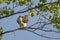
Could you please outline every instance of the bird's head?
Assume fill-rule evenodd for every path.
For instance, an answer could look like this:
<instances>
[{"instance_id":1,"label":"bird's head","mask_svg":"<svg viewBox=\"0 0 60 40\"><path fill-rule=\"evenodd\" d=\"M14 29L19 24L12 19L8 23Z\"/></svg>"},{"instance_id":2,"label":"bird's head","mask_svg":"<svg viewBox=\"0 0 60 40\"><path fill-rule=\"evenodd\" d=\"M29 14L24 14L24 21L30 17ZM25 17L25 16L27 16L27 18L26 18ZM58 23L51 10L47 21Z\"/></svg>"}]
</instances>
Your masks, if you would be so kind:
<instances>
[{"instance_id":1,"label":"bird's head","mask_svg":"<svg viewBox=\"0 0 60 40\"><path fill-rule=\"evenodd\" d=\"M19 18L23 18L23 16L19 16Z\"/></svg>"},{"instance_id":2,"label":"bird's head","mask_svg":"<svg viewBox=\"0 0 60 40\"><path fill-rule=\"evenodd\" d=\"M21 17L20 15L19 17Z\"/></svg>"},{"instance_id":3,"label":"bird's head","mask_svg":"<svg viewBox=\"0 0 60 40\"><path fill-rule=\"evenodd\" d=\"M25 16L27 16L26 14Z\"/></svg>"}]
</instances>

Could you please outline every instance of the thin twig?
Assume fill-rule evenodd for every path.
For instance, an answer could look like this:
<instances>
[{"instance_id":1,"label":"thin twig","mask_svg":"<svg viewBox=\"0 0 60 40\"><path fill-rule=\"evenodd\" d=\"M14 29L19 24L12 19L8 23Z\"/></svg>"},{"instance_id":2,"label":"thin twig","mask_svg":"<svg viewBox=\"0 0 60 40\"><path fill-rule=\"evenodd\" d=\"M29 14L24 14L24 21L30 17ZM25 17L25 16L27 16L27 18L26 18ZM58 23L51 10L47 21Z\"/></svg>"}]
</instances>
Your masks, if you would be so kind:
<instances>
[{"instance_id":1,"label":"thin twig","mask_svg":"<svg viewBox=\"0 0 60 40\"><path fill-rule=\"evenodd\" d=\"M24 13L30 10L37 8L38 8L40 7L36 6L35 7L27 9L27 10L19 12L14 13L11 15L0 17L0 19L1 19L12 16L20 13ZM42 6L55 3L60 3L58 2L55 2L51 3L41 4Z\"/></svg>"},{"instance_id":2,"label":"thin twig","mask_svg":"<svg viewBox=\"0 0 60 40\"><path fill-rule=\"evenodd\" d=\"M31 32L39 36L50 39L60 39L60 38L57 38L49 37L42 35L39 34L30 30L25 30Z\"/></svg>"}]
</instances>

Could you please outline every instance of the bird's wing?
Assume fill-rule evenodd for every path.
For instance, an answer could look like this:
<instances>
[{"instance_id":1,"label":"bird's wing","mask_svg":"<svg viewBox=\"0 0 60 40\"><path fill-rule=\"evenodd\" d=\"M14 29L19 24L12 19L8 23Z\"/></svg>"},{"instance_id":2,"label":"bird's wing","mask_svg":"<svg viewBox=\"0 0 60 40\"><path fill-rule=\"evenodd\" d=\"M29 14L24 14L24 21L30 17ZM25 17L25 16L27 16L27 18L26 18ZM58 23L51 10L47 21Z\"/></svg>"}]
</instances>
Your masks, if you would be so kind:
<instances>
[{"instance_id":1,"label":"bird's wing","mask_svg":"<svg viewBox=\"0 0 60 40\"><path fill-rule=\"evenodd\" d=\"M24 17L23 20L24 23L28 23L28 17Z\"/></svg>"}]
</instances>

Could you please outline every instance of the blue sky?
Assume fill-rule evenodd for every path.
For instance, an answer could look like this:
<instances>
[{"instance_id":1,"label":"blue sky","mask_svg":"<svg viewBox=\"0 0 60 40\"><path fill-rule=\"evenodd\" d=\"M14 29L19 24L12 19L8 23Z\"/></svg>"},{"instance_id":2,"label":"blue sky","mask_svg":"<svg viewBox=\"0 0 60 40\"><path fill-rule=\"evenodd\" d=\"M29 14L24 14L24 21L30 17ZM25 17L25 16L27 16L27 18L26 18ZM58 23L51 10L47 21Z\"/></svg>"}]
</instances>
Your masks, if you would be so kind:
<instances>
[{"instance_id":1,"label":"blue sky","mask_svg":"<svg viewBox=\"0 0 60 40\"><path fill-rule=\"evenodd\" d=\"M54 39L49 39L42 37L36 35L32 33L25 30L20 30L10 33L8 33L3 35L2 40L56 40ZM8 31L14 29L19 28L19 26L16 20L17 20L18 16L28 14L28 12L24 12L26 13L17 14L9 17L8 18L0 19L0 26L4 27L3 28L4 33L6 31ZM50 33L39 31L37 30L36 32L40 33L40 34L49 36L54 37L60 37L60 34L58 33L52 33L48 32ZM28 19L29 18L28 26L29 26L36 22L38 18L38 16L30 17L29 15ZM22 7L22 5L20 9L20 7L14 9L15 11L16 12L24 8L25 6ZM34 4L39 2L37 1L35 1ZM51 26L50 24L49 26ZM59 40L58 38L57 40ZM3 6L3 5L2 4L2 6ZM10 4L10 6L11 6L11 5Z\"/></svg>"}]
</instances>

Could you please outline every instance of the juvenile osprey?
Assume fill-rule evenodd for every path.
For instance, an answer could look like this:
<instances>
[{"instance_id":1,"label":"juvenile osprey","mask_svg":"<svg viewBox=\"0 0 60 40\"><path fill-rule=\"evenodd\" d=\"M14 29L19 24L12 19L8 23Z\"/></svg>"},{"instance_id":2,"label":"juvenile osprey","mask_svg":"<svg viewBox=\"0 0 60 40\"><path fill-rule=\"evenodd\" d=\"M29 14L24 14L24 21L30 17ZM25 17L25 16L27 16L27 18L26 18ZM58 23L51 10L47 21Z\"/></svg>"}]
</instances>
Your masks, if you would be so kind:
<instances>
[{"instance_id":1,"label":"juvenile osprey","mask_svg":"<svg viewBox=\"0 0 60 40\"><path fill-rule=\"evenodd\" d=\"M19 16L17 20L17 22L20 26L22 28L26 27L28 22L28 16L26 15L24 16Z\"/></svg>"}]
</instances>

